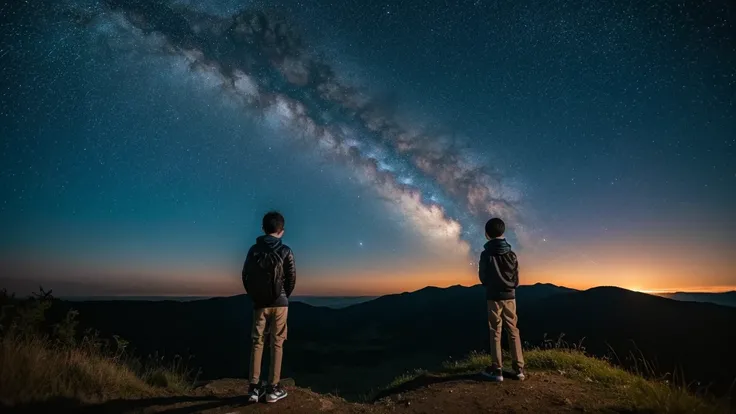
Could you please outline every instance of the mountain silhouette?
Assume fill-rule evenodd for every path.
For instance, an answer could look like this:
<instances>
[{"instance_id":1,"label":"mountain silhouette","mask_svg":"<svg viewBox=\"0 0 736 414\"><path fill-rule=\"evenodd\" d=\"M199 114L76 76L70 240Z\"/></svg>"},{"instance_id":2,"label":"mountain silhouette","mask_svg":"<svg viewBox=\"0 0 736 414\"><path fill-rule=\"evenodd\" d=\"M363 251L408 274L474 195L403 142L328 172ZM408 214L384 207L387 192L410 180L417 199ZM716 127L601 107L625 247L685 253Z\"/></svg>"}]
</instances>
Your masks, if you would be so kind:
<instances>
[{"instance_id":1,"label":"mountain silhouette","mask_svg":"<svg viewBox=\"0 0 736 414\"><path fill-rule=\"evenodd\" d=\"M317 391L330 392L337 390L349 397L388 382L401 373L416 368L432 369L449 358L459 358L474 350L487 350L489 341L484 290L482 286L428 287L414 292L390 295L338 309L313 306L295 301L289 307L289 331L285 349L284 374ZM569 345L581 342L589 353L603 357L615 350L614 361L632 367L636 362L630 355L641 356L654 363L658 375L682 370L687 381L698 381L715 393L726 394L736 371L736 336L732 334L736 321L736 309L707 303L683 302L612 287L602 287L582 291L546 284L519 287L517 298L522 341L531 346L547 346L562 334ZM94 328L106 335L116 334L130 342L138 354L145 356L149 354L193 356L190 365L201 368L201 379L247 376L250 346L251 301L244 295L186 302L168 301L111 301L59 302L55 308L60 316L70 306L80 311L81 326Z\"/></svg>"},{"instance_id":2,"label":"mountain silhouette","mask_svg":"<svg viewBox=\"0 0 736 414\"><path fill-rule=\"evenodd\" d=\"M736 307L736 291L730 291L728 292L711 293L707 292L685 292L663 293L660 296L682 301L705 302L727 306Z\"/></svg>"},{"instance_id":3,"label":"mountain silhouette","mask_svg":"<svg viewBox=\"0 0 736 414\"><path fill-rule=\"evenodd\" d=\"M585 339L584 344L589 352L599 355L605 354L607 350L613 349L622 363L632 363L631 354L638 355L654 364L660 373L681 371L687 381L697 381L703 384L712 384L714 389L725 392L735 377L736 359L733 355L736 344L733 328L736 324L736 310L708 303L682 302L614 287L600 287L581 292L563 294L538 301L526 309L520 309L520 316L528 338L543 331L549 333L564 333L571 342Z\"/></svg>"}]
</instances>

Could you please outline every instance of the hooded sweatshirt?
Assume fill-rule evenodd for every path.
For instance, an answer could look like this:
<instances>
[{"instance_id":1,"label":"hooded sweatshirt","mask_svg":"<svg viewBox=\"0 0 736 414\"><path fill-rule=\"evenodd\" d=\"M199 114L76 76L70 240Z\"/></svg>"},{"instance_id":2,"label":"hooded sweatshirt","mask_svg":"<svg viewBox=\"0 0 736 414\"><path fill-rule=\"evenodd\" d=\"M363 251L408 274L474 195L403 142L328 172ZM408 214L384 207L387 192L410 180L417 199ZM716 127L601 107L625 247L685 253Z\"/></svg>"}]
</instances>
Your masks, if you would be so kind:
<instances>
[{"instance_id":1,"label":"hooded sweatshirt","mask_svg":"<svg viewBox=\"0 0 736 414\"><path fill-rule=\"evenodd\" d=\"M258 236L255 244L249 249L243 268L243 279L245 284L247 264L253 253L257 249L262 250L266 249L275 251L283 260L283 265L284 277L281 295L272 303L254 303L254 308L258 309L270 307L288 307L289 302L288 299L291 295L295 287L296 277L294 257L291 249L280 240L282 239L269 235Z\"/></svg>"},{"instance_id":2,"label":"hooded sweatshirt","mask_svg":"<svg viewBox=\"0 0 736 414\"><path fill-rule=\"evenodd\" d=\"M515 288L519 285L518 267L518 263L516 255L511 249L511 245L503 238L498 238L489 240L484 246L484 251L481 253L479 263L479 279L486 289L486 296L487 300L504 300L515 299Z\"/></svg>"}]
</instances>

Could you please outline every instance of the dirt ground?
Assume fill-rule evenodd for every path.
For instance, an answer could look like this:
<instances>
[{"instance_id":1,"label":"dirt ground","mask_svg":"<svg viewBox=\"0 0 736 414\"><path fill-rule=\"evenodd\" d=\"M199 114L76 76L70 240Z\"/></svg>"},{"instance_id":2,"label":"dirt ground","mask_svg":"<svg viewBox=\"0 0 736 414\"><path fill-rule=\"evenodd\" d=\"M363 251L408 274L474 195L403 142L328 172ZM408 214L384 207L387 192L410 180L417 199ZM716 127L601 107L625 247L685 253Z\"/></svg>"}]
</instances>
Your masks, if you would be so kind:
<instances>
[{"instance_id":1,"label":"dirt ground","mask_svg":"<svg viewBox=\"0 0 736 414\"><path fill-rule=\"evenodd\" d=\"M535 373L523 382L508 380L501 383L491 383L478 376L439 377L428 375L420 377L390 392L372 403L352 403L333 396L318 394L294 385L293 381L286 381L284 385L289 394L284 400L271 404L261 403L249 404L245 395L247 391L247 381L232 379L217 380L197 388L188 395L131 400L113 400L90 406L71 406L59 404L54 407L53 412L127 413L164 413L175 414L198 413L226 414L233 413L407 413L436 413L440 412L459 413L564 413L568 412L611 413L628 412L612 392L596 384L576 381L557 374ZM51 407L45 406L41 411L48 412Z\"/></svg>"}]
</instances>

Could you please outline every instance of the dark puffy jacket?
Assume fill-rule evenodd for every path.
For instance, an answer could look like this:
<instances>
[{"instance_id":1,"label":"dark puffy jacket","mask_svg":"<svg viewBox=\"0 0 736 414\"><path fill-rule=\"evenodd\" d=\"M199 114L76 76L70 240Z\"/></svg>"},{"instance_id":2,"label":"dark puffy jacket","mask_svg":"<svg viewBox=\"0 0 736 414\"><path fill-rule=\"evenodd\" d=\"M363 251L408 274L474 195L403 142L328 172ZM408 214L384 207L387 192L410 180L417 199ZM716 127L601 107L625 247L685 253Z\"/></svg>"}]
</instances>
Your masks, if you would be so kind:
<instances>
[{"instance_id":1,"label":"dark puffy jacket","mask_svg":"<svg viewBox=\"0 0 736 414\"><path fill-rule=\"evenodd\" d=\"M269 304L263 303L254 303L254 308L258 309L269 307L288 307L289 302L288 299L291 295L295 287L296 280L295 263L292 250L278 238L270 235L266 235L257 237L256 242L249 250L243 266L242 276L244 285L248 275L246 273L247 265L255 249L267 249L275 251L283 260L283 266L284 276L282 292L280 296L274 302Z\"/></svg>"},{"instance_id":2,"label":"dark puffy jacket","mask_svg":"<svg viewBox=\"0 0 736 414\"><path fill-rule=\"evenodd\" d=\"M509 243L504 239L492 239L484 245L484 251L481 253L479 263L479 277L481 282L486 288L486 296L487 300L504 300L515 299L515 289L519 283L519 268L516 254L512 251Z\"/></svg>"}]
</instances>

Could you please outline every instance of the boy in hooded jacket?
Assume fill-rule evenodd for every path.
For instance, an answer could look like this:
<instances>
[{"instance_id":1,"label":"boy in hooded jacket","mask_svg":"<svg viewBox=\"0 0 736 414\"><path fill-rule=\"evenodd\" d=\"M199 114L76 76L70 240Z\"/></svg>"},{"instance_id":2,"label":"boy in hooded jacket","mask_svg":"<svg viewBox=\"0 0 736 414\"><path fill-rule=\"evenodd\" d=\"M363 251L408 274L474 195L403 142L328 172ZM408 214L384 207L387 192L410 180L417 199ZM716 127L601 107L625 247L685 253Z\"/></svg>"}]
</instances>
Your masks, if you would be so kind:
<instances>
[{"instance_id":1,"label":"boy in hooded jacket","mask_svg":"<svg viewBox=\"0 0 736 414\"><path fill-rule=\"evenodd\" d=\"M505 223L499 218L492 218L485 224L485 236L488 241L485 245L479 261L479 276L481 283L485 286L490 334L490 352L493 363L485 369L482 374L494 381L503 381L501 337L502 333L502 325L507 332L512 360L513 379L524 380L524 363L519 330L517 326L518 320L515 296L515 290L519 284L519 266L517 258L510 245L505 238Z\"/></svg>"}]
</instances>

